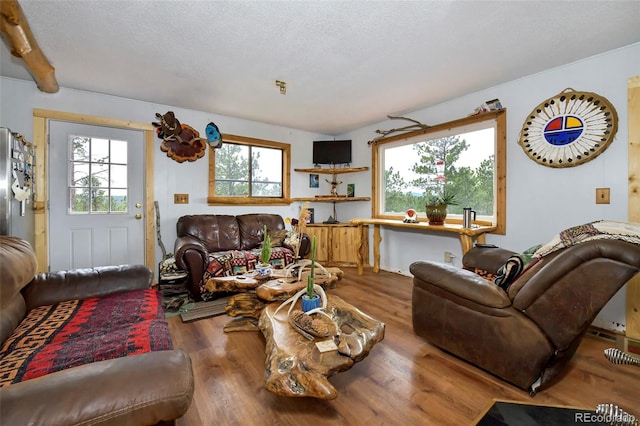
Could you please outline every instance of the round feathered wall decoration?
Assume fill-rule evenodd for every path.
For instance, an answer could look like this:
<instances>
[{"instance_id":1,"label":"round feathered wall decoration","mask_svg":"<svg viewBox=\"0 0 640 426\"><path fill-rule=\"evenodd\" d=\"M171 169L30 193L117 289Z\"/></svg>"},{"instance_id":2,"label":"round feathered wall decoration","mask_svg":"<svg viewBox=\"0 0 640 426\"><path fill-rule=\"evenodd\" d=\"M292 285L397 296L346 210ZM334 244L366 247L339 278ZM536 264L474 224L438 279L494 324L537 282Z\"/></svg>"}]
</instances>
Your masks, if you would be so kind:
<instances>
[{"instance_id":1,"label":"round feathered wall decoration","mask_svg":"<svg viewBox=\"0 0 640 426\"><path fill-rule=\"evenodd\" d=\"M541 165L558 168L576 166L592 160L605 150L612 141L617 131L618 119L616 110L607 99L591 92L579 92L570 88L544 101L535 108L526 119L522 128L518 142L529 157Z\"/></svg>"}]
</instances>

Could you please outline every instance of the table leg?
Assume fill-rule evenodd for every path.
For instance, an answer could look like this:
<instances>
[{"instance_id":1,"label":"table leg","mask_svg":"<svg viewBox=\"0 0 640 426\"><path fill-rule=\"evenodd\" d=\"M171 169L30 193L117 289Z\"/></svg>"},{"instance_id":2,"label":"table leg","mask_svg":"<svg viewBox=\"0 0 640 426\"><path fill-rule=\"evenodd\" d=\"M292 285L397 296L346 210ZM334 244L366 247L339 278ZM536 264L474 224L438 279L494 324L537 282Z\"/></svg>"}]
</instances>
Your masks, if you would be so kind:
<instances>
[{"instance_id":1,"label":"table leg","mask_svg":"<svg viewBox=\"0 0 640 426\"><path fill-rule=\"evenodd\" d=\"M460 238L462 247L462 253L463 255L467 253L473 246L473 237L468 235L460 234Z\"/></svg>"},{"instance_id":2,"label":"table leg","mask_svg":"<svg viewBox=\"0 0 640 426\"><path fill-rule=\"evenodd\" d=\"M363 275L364 249L364 243L365 239L368 239L368 227L362 224L358 224L358 237L356 258L357 270L358 275Z\"/></svg>"},{"instance_id":3,"label":"table leg","mask_svg":"<svg viewBox=\"0 0 640 426\"><path fill-rule=\"evenodd\" d=\"M373 247L373 253L374 259L373 272L378 273L380 269L380 244L381 240L380 229L380 225L374 224Z\"/></svg>"}]
</instances>

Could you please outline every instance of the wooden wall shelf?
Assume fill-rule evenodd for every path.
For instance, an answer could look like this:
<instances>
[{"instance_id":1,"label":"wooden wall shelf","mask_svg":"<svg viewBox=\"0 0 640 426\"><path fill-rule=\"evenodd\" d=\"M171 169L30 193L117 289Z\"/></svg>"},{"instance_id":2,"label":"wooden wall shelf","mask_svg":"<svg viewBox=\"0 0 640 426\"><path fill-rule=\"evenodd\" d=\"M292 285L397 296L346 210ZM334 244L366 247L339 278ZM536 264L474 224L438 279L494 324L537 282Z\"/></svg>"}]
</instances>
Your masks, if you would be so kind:
<instances>
[{"instance_id":1,"label":"wooden wall shelf","mask_svg":"<svg viewBox=\"0 0 640 426\"><path fill-rule=\"evenodd\" d=\"M290 199L293 201L298 201L319 202L340 202L363 201L370 201L370 197L350 197L340 196L338 197L297 197Z\"/></svg>"},{"instance_id":2,"label":"wooden wall shelf","mask_svg":"<svg viewBox=\"0 0 640 426\"><path fill-rule=\"evenodd\" d=\"M369 167L356 167L354 168L299 168L293 169L297 172L303 172L321 174L336 174L349 173L360 172L369 170Z\"/></svg>"}]
</instances>

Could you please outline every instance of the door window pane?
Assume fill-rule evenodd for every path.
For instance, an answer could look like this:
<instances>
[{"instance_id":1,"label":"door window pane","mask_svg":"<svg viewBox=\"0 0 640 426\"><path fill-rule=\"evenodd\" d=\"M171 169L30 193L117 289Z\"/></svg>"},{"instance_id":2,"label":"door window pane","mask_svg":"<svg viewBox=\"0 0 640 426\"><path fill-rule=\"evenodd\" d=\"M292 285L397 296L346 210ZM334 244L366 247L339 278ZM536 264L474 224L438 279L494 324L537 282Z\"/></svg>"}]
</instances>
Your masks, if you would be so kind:
<instances>
[{"instance_id":1,"label":"door window pane","mask_svg":"<svg viewBox=\"0 0 640 426\"><path fill-rule=\"evenodd\" d=\"M128 173L127 156L127 141L120 141L75 135L70 137L71 141L69 172L70 177L69 196L69 211L73 214L91 214L126 213L128 209L127 202L128 189L127 184Z\"/></svg>"}]
</instances>

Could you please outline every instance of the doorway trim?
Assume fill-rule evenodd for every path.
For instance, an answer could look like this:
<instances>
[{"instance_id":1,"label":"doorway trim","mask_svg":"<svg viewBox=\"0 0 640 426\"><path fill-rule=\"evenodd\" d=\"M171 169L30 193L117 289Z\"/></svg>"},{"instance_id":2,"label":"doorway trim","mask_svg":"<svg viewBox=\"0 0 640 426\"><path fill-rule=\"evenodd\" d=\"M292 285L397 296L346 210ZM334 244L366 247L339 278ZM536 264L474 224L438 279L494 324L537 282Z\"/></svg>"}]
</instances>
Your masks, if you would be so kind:
<instances>
[{"instance_id":1,"label":"doorway trim","mask_svg":"<svg viewBox=\"0 0 640 426\"><path fill-rule=\"evenodd\" d=\"M144 257L146 266L155 272L154 207L154 145L155 129L151 123L137 122L73 113L33 108L33 141L36 153L34 210L35 216L35 251L38 263L38 272L49 272L48 222L49 218L48 203L48 166L49 158L48 129L50 120L55 120L134 130L144 131L144 152L145 184L144 239Z\"/></svg>"},{"instance_id":2,"label":"doorway trim","mask_svg":"<svg viewBox=\"0 0 640 426\"><path fill-rule=\"evenodd\" d=\"M632 222L640 222L640 108L640 76L636 76L628 79L628 129L629 133L628 140L629 175L628 176L628 220ZM640 341L640 274L629 281L627 285L626 302L626 337Z\"/></svg>"}]
</instances>

